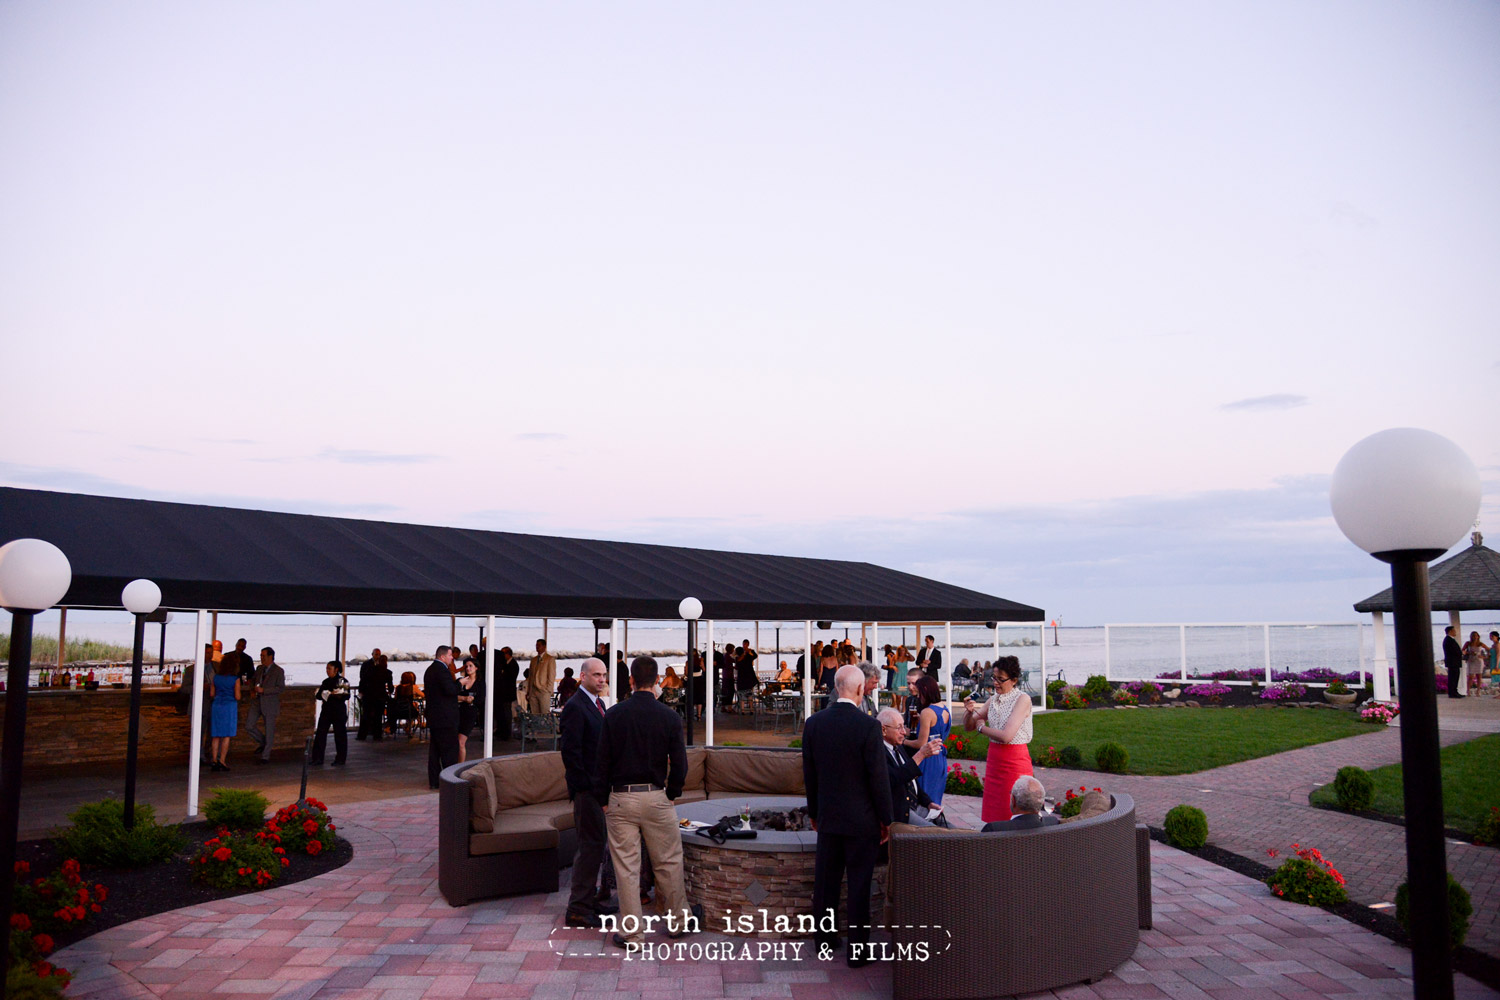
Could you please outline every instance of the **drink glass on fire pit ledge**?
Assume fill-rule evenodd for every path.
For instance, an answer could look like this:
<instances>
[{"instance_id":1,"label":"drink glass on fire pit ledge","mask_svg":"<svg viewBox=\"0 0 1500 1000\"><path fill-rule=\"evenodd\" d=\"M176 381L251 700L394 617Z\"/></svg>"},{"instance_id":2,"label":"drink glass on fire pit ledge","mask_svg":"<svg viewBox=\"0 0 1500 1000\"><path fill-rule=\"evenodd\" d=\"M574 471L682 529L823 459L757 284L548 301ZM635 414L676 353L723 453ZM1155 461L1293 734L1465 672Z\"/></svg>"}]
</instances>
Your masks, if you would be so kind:
<instances>
[{"instance_id":1,"label":"drink glass on fire pit ledge","mask_svg":"<svg viewBox=\"0 0 1500 1000\"><path fill-rule=\"evenodd\" d=\"M749 805L752 829L759 831L754 839L730 839L721 845L688 829L682 829L686 891L690 900L704 906L704 931L741 936L796 939L811 936L794 930L782 934L775 929L776 918L784 915L795 929L799 916L812 914L816 835L807 816L805 797L774 796L743 799L724 798L677 804L677 817L713 825L726 817L739 826L741 800ZM871 913L878 916L883 910L886 867L876 867ZM841 897L839 922L842 929L846 922L846 907ZM744 918L753 918L750 926L741 926Z\"/></svg>"}]
</instances>

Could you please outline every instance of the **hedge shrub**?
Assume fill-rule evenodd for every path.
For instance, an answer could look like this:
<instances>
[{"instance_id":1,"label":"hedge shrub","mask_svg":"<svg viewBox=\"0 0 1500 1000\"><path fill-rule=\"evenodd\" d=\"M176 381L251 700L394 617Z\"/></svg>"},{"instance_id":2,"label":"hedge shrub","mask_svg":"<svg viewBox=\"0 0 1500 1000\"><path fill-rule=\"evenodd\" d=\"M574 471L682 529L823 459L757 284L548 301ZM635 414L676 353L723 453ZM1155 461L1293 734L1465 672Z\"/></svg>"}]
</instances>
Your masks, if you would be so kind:
<instances>
[{"instance_id":1,"label":"hedge shrub","mask_svg":"<svg viewBox=\"0 0 1500 1000\"><path fill-rule=\"evenodd\" d=\"M87 864L113 868L135 868L148 866L171 858L186 847L186 839L176 825L161 826L156 822L153 806L137 803L134 812L134 828L125 829L123 801L107 798L99 802L83 804L68 815L72 825L54 833L53 840L60 854Z\"/></svg>"},{"instance_id":2,"label":"hedge shrub","mask_svg":"<svg viewBox=\"0 0 1500 1000\"><path fill-rule=\"evenodd\" d=\"M1196 849L1203 847L1206 842L1208 830L1206 815L1201 809L1184 804L1178 804L1165 815L1164 830L1169 843L1179 848Z\"/></svg>"},{"instance_id":3,"label":"hedge shrub","mask_svg":"<svg viewBox=\"0 0 1500 1000\"><path fill-rule=\"evenodd\" d=\"M1373 780L1367 771L1353 765L1340 768L1334 780L1334 790L1340 808L1346 811L1355 812L1368 810L1373 803L1375 788Z\"/></svg>"},{"instance_id":4,"label":"hedge shrub","mask_svg":"<svg viewBox=\"0 0 1500 1000\"><path fill-rule=\"evenodd\" d=\"M1124 773L1129 765L1129 755L1127 750L1118 743L1108 742L1102 744L1097 748L1095 758L1099 770L1111 773Z\"/></svg>"},{"instance_id":5,"label":"hedge shrub","mask_svg":"<svg viewBox=\"0 0 1500 1000\"><path fill-rule=\"evenodd\" d=\"M1450 928L1450 950L1456 949L1464 943L1473 910L1469 892L1449 873L1448 878L1448 889ZM1409 919L1410 915L1409 883L1403 882L1398 888L1395 898L1396 910L1396 918L1403 929L1410 933Z\"/></svg>"},{"instance_id":6,"label":"hedge shrub","mask_svg":"<svg viewBox=\"0 0 1500 1000\"><path fill-rule=\"evenodd\" d=\"M226 827L232 830L255 830L264 825L269 802L260 791L225 788L218 788L213 790L209 799L204 803L203 810L206 819L215 826Z\"/></svg>"},{"instance_id":7,"label":"hedge shrub","mask_svg":"<svg viewBox=\"0 0 1500 1000\"><path fill-rule=\"evenodd\" d=\"M1082 689L1083 695L1090 700L1098 701L1109 700L1112 689L1108 680L1102 675L1092 675L1087 680Z\"/></svg>"},{"instance_id":8,"label":"hedge shrub","mask_svg":"<svg viewBox=\"0 0 1500 1000\"><path fill-rule=\"evenodd\" d=\"M1061 766L1072 769L1080 769L1083 765L1083 759L1082 754L1078 747L1069 745L1064 747L1060 750L1060 758Z\"/></svg>"}]
</instances>

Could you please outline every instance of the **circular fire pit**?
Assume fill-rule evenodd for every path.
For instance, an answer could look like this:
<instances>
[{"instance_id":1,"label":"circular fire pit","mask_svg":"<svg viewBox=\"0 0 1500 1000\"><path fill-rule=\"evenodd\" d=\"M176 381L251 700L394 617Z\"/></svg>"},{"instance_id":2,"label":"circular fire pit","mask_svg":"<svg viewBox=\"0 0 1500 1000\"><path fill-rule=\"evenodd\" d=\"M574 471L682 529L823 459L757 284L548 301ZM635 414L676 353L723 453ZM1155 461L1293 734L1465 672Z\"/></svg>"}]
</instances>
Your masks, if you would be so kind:
<instances>
[{"instance_id":1,"label":"circular fire pit","mask_svg":"<svg viewBox=\"0 0 1500 1000\"><path fill-rule=\"evenodd\" d=\"M811 915L817 833L810 830L766 830L759 830L754 839L730 839L721 844L687 829L682 831L686 891L690 900L703 904L706 930L715 933L768 938L803 938L811 935L798 922L799 916ZM805 810L806 798L784 796L726 797L676 805L677 817L712 824L729 815L737 818L743 805L749 805L753 815L763 811ZM877 869L871 912L878 917L883 906L883 867ZM845 907L841 898L840 924L845 923ZM785 918L782 928L777 926L777 917Z\"/></svg>"}]
</instances>

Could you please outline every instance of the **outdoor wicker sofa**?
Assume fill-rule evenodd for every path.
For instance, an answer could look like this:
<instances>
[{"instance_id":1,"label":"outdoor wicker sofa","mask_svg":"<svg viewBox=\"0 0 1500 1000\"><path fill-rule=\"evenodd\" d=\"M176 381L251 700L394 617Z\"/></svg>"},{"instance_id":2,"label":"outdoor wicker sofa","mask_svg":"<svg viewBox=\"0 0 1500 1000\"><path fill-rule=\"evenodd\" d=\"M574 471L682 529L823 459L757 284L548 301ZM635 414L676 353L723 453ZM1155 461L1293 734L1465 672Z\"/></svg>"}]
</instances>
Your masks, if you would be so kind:
<instances>
[{"instance_id":1,"label":"outdoor wicker sofa","mask_svg":"<svg viewBox=\"0 0 1500 1000\"><path fill-rule=\"evenodd\" d=\"M894 1000L950 1000L1023 995L1101 978L1131 956L1139 943L1139 930L1152 925L1148 828L1136 823L1133 799L1116 793L1109 811L1093 818L1032 830L988 833L896 826L891 835L887 919L895 947L927 941L936 953L926 961L895 961L893 972Z\"/></svg>"},{"instance_id":2,"label":"outdoor wicker sofa","mask_svg":"<svg viewBox=\"0 0 1500 1000\"><path fill-rule=\"evenodd\" d=\"M560 751L549 751L490 758L451 766L441 773L439 792L439 890L451 905L462 906L473 900L495 896L558 890L558 869L570 866L578 848ZM800 750L780 748L689 747L688 774L680 802L748 795L805 795Z\"/></svg>"}]
</instances>

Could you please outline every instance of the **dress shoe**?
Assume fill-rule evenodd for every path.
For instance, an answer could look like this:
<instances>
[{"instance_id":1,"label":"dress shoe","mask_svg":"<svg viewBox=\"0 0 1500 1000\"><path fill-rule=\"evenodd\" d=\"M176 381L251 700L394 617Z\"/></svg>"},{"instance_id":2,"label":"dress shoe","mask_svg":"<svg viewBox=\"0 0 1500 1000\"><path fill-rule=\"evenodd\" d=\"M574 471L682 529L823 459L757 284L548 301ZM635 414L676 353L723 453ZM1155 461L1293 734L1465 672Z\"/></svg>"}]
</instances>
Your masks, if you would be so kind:
<instances>
[{"instance_id":1,"label":"dress shoe","mask_svg":"<svg viewBox=\"0 0 1500 1000\"><path fill-rule=\"evenodd\" d=\"M211 771L215 772L219 772L225 770L226 768L218 762L214 761L211 766Z\"/></svg>"},{"instance_id":2,"label":"dress shoe","mask_svg":"<svg viewBox=\"0 0 1500 1000\"><path fill-rule=\"evenodd\" d=\"M257 757L254 761L259 765L264 765L270 763L269 759Z\"/></svg>"},{"instance_id":3,"label":"dress shoe","mask_svg":"<svg viewBox=\"0 0 1500 1000\"><path fill-rule=\"evenodd\" d=\"M868 957L856 958L851 957L847 959L847 966L852 969L862 968L871 964L874 960Z\"/></svg>"},{"instance_id":4,"label":"dress shoe","mask_svg":"<svg viewBox=\"0 0 1500 1000\"><path fill-rule=\"evenodd\" d=\"M619 913L619 906L605 902L596 902L594 905L594 912L601 915L613 915Z\"/></svg>"},{"instance_id":5,"label":"dress shoe","mask_svg":"<svg viewBox=\"0 0 1500 1000\"><path fill-rule=\"evenodd\" d=\"M692 917L696 918L696 925L700 930L703 926L704 914L704 910L701 904L692 904L690 910ZM684 937L691 933L687 926L685 926L675 932L667 932L667 938L676 939Z\"/></svg>"},{"instance_id":6,"label":"dress shoe","mask_svg":"<svg viewBox=\"0 0 1500 1000\"><path fill-rule=\"evenodd\" d=\"M333 762L333 766L346 766L346 761L340 760L336 760Z\"/></svg>"},{"instance_id":7,"label":"dress shoe","mask_svg":"<svg viewBox=\"0 0 1500 1000\"><path fill-rule=\"evenodd\" d=\"M568 912L565 917L565 926L583 928L598 928L602 925L597 915L590 913L582 913Z\"/></svg>"},{"instance_id":8,"label":"dress shoe","mask_svg":"<svg viewBox=\"0 0 1500 1000\"><path fill-rule=\"evenodd\" d=\"M614 946L623 950L628 948L628 943L622 934L618 933L613 933L609 942Z\"/></svg>"}]
</instances>

